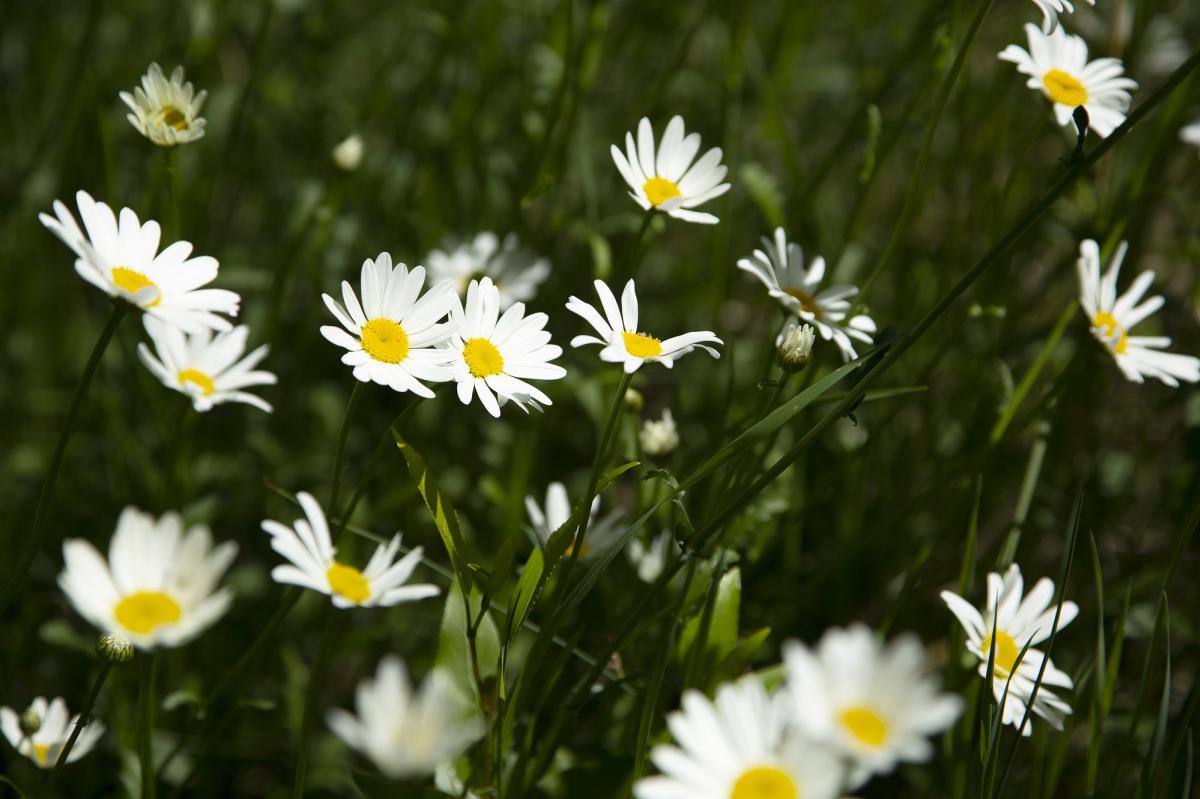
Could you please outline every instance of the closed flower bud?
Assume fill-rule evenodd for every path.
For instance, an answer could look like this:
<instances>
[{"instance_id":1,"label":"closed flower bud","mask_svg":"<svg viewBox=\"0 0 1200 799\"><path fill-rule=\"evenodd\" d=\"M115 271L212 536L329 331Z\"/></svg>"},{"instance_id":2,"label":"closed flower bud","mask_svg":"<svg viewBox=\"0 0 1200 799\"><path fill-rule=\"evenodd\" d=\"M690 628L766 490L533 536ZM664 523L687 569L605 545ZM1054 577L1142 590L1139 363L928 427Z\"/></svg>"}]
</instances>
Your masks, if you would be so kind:
<instances>
[{"instance_id":1,"label":"closed flower bud","mask_svg":"<svg viewBox=\"0 0 1200 799\"><path fill-rule=\"evenodd\" d=\"M347 171L355 171L359 166L363 157L364 145L361 135L353 134L337 145L332 152L332 157L336 165L340 168Z\"/></svg>"},{"instance_id":2,"label":"closed flower bud","mask_svg":"<svg viewBox=\"0 0 1200 799\"><path fill-rule=\"evenodd\" d=\"M28 707L21 715L19 721L20 729L24 736L31 737L41 729L42 723L42 718L33 707Z\"/></svg>"},{"instance_id":3,"label":"closed flower bud","mask_svg":"<svg viewBox=\"0 0 1200 799\"><path fill-rule=\"evenodd\" d=\"M809 362L815 337L814 327L806 324L798 326L792 323L787 329L777 349L779 364L784 371L790 374L797 373L805 369Z\"/></svg>"},{"instance_id":4,"label":"closed flower bud","mask_svg":"<svg viewBox=\"0 0 1200 799\"><path fill-rule=\"evenodd\" d=\"M628 409L636 413L642 410L644 403L644 396L637 390L631 387L627 391L625 397L625 404Z\"/></svg>"},{"instance_id":5,"label":"closed flower bud","mask_svg":"<svg viewBox=\"0 0 1200 799\"><path fill-rule=\"evenodd\" d=\"M113 634L104 634L97 639L96 650L100 657L111 663L118 664L125 663L132 659L134 652L133 644L129 640Z\"/></svg>"}]
</instances>

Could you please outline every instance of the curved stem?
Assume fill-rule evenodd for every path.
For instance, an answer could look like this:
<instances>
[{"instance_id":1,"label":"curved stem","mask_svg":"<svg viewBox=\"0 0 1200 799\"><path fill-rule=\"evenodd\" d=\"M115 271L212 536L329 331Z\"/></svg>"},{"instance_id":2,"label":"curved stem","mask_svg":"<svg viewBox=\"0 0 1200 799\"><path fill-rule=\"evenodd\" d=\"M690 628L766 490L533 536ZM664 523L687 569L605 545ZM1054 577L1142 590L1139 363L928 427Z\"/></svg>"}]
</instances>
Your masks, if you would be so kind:
<instances>
[{"instance_id":1,"label":"curved stem","mask_svg":"<svg viewBox=\"0 0 1200 799\"><path fill-rule=\"evenodd\" d=\"M156 792L156 782L152 743L154 725L158 660L157 654L149 654L143 658L141 678L139 684L137 707L138 722L137 747L141 778L141 799L154 799Z\"/></svg>"},{"instance_id":2,"label":"curved stem","mask_svg":"<svg viewBox=\"0 0 1200 799\"><path fill-rule=\"evenodd\" d=\"M120 323L131 306L121 301L116 301L111 314L94 347L78 383L60 432L45 480L40 491L32 524L26 536L25 544L15 572L10 578L0 599L0 615L2 615L22 578L26 575L39 546L44 518L81 405L105 351Z\"/></svg>"},{"instance_id":3,"label":"curved stem","mask_svg":"<svg viewBox=\"0 0 1200 799\"><path fill-rule=\"evenodd\" d=\"M333 629L337 610L330 604L325 611L326 620L322 630L316 659L310 672L308 685L306 693L297 752L297 760L294 780L291 795L292 799L301 799L304 793L309 749L309 739L318 701L318 695L332 653L334 640L338 637Z\"/></svg>"},{"instance_id":4,"label":"curved stem","mask_svg":"<svg viewBox=\"0 0 1200 799\"><path fill-rule=\"evenodd\" d=\"M93 683L89 694L69 738L59 754L49 772L44 779L37 795L38 797L50 795L59 770L59 766L67 762L69 755L84 727L89 723L94 705L101 689L105 682L113 664L105 658L102 662L100 671Z\"/></svg>"}]
</instances>

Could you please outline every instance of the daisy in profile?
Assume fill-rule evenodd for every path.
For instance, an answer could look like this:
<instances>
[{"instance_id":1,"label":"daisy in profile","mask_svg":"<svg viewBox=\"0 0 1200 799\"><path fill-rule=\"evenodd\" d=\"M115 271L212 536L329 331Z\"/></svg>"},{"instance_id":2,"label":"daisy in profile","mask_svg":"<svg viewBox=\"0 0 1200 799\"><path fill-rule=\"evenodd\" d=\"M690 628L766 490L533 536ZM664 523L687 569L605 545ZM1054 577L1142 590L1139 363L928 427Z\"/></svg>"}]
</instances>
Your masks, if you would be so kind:
<instances>
[{"instance_id":1,"label":"daisy in profile","mask_svg":"<svg viewBox=\"0 0 1200 799\"><path fill-rule=\"evenodd\" d=\"M1087 314L1093 335L1108 349L1122 373L1131 381L1141 383L1148 377L1157 379L1172 387L1178 387L1180 380L1194 383L1200 380L1200 359L1191 356L1161 351L1172 344L1170 338L1158 336L1130 336L1129 330L1161 308L1164 303L1163 297L1155 296L1142 301L1154 278L1154 272L1148 270L1141 273L1123 295L1117 296L1116 287L1120 269L1127 251L1127 242L1120 242L1107 271L1101 278L1099 245L1093 239L1081 243L1077 267L1080 284L1080 303Z\"/></svg>"},{"instance_id":2,"label":"daisy in profile","mask_svg":"<svg viewBox=\"0 0 1200 799\"><path fill-rule=\"evenodd\" d=\"M119 219L108 205L95 201L87 192L78 191L76 199L86 236L61 200L54 203L55 217L42 213L38 218L76 254L75 270L82 278L112 297L129 302L145 313L187 332L197 332L204 329L229 330L232 323L216 314L237 315L240 299L236 293L221 289L202 288L217 278L219 267L217 260L209 256L192 256L192 245L185 241L175 242L159 252L161 231L157 222L150 220L142 224L130 208L122 208Z\"/></svg>"},{"instance_id":3,"label":"daisy in profile","mask_svg":"<svg viewBox=\"0 0 1200 799\"><path fill-rule=\"evenodd\" d=\"M568 522L573 508L565 486L562 482L553 482L547 488L544 505L539 505L535 498L527 495L525 499L526 511L538 544L543 547L548 543L552 534ZM617 510L597 520L600 504L600 496L593 500L590 510L587 541L580 553L581 559L608 549L619 535L621 531L617 524L621 514Z\"/></svg>"},{"instance_id":4,"label":"daisy in profile","mask_svg":"<svg viewBox=\"0 0 1200 799\"><path fill-rule=\"evenodd\" d=\"M210 530L202 524L185 529L179 513L168 513L157 519L130 506L122 512L110 544L107 563L91 542L69 538L63 545L65 566L57 582L80 615L102 631L123 637L142 650L177 647L193 639L223 616L234 598L230 588L217 589L218 582L237 554L237 544L228 541L214 547Z\"/></svg>"},{"instance_id":5,"label":"daisy in profile","mask_svg":"<svg viewBox=\"0 0 1200 799\"><path fill-rule=\"evenodd\" d=\"M396 656L386 656L379 664L376 675L361 682L356 693L357 716L342 709L332 709L327 716L328 727L347 745L368 757L383 774L393 779L429 776L464 752L484 731L481 720L473 715L466 698L461 695L446 672L436 669L428 675L418 690L414 693L404 663Z\"/></svg>"},{"instance_id":6,"label":"daisy in profile","mask_svg":"<svg viewBox=\"0 0 1200 799\"><path fill-rule=\"evenodd\" d=\"M465 305L456 303L452 313L454 332L447 345L454 356L452 367L459 399L468 405L475 394L490 415L499 418L501 405L510 400L523 410L552 404L550 398L527 380L556 380L566 376L566 369L549 362L561 355L561 348L550 343L550 333L543 329L549 318L543 312L526 316L524 303L514 303L501 315L499 290L488 276L479 281L471 281L468 287Z\"/></svg>"},{"instance_id":7,"label":"daisy in profile","mask_svg":"<svg viewBox=\"0 0 1200 799\"><path fill-rule=\"evenodd\" d=\"M133 112L127 115L128 121L143 135L159 146L169 147L198 140L204 136L205 120L198 115L207 95L205 91L196 93L191 82L184 82L184 68L178 65L168 81L158 63L152 63L133 94L121 91L119 97Z\"/></svg>"},{"instance_id":8,"label":"daisy in profile","mask_svg":"<svg viewBox=\"0 0 1200 799\"><path fill-rule=\"evenodd\" d=\"M21 723L23 717L10 707L0 707L0 729L11 744L19 753L33 761L40 768L47 769L55 766L79 718L78 714L70 718L64 699L56 698L48 702L44 697L36 697L25 715L32 714L41 726L31 734L26 734ZM66 763L73 763L89 753L105 732L104 725L92 720L80 733L66 759Z\"/></svg>"},{"instance_id":9,"label":"daisy in profile","mask_svg":"<svg viewBox=\"0 0 1200 799\"><path fill-rule=\"evenodd\" d=\"M272 548L287 560L287 564L276 566L270 574L277 583L298 585L330 596L334 605L339 608L382 606L386 607L435 596L441 592L437 586L429 584L407 584L423 554L421 546L416 548L399 560L395 560L401 545L401 536L397 534L386 544L380 544L363 570L337 560L325 515L317 501L309 494L300 491L296 496L307 518L295 520L292 528L273 520L263 520L261 528L270 535Z\"/></svg>"},{"instance_id":10,"label":"daisy in profile","mask_svg":"<svg viewBox=\"0 0 1200 799\"><path fill-rule=\"evenodd\" d=\"M981 611L953 592L944 591L939 594L966 631L966 649L979 660L978 673L986 679L989 660L993 662L992 690L997 702L1004 701L1004 723L1020 727L1040 671L1043 675L1032 710L1060 731L1063 718L1072 712L1070 707L1053 692L1052 687L1071 689L1073 684L1071 677L1057 668L1034 646L1050 638L1055 620L1056 607L1051 607L1055 590L1053 582L1047 578L1040 579L1027 595L1023 595L1023 580L1019 567L1013 563L1002 578L997 572L987 575L987 606ZM1078 608L1074 602L1063 602L1057 625L1060 631L1077 616ZM1031 735L1031 724L1026 724L1020 734ZM1021 651L1027 644L1029 648L1022 658Z\"/></svg>"},{"instance_id":11,"label":"daisy in profile","mask_svg":"<svg viewBox=\"0 0 1200 799\"><path fill-rule=\"evenodd\" d=\"M940 693L939 681L926 672L922 644L913 636L904 636L886 645L863 624L827 631L814 651L795 640L784 645L787 690L792 701L792 718L811 738L821 740L849 756L854 764L849 787L859 787L873 774L889 773L900 763L929 761L935 751L927 738L951 727L962 711L962 701L958 696Z\"/></svg>"},{"instance_id":12,"label":"daisy in profile","mask_svg":"<svg viewBox=\"0 0 1200 799\"><path fill-rule=\"evenodd\" d=\"M676 359L698 348L707 352L714 358L721 357L717 351L705 344L723 344L711 331L692 332L661 340L647 333L638 331L639 311L634 282L631 278L624 288L619 307L613 293L606 284L598 280L593 283L600 299L603 315L593 306L574 296L569 297L566 307L589 323L600 336L578 335L570 341L573 348L592 344L601 344L600 359L606 362L622 363L626 373L634 373L647 361L657 362L671 369Z\"/></svg>"},{"instance_id":13,"label":"daisy in profile","mask_svg":"<svg viewBox=\"0 0 1200 799\"><path fill-rule=\"evenodd\" d=\"M681 710L668 715L667 723L675 743L655 745L650 757L662 774L640 779L632 789L636 799L829 799L837 795L844 771L835 753L797 734L787 723L787 709L779 695L769 696L757 677L751 676L718 687L715 702L694 690L684 693Z\"/></svg>"},{"instance_id":14,"label":"daisy in profile","mask_svg":"<svg viewBox=\"0 0 1200 799\"><path fill-rule=\"evenodd\" d=\"M1087 110L1090 128L1102 137L1106 137L1125 120L1125 114L1131 103L1131 91L1137 89L1138 83L1124 76L1122 61L1114 58L1102 58L1089 62L1087 45L1082 37L1068 34L1060 27L1048 35L1034 25L1028 23L1025 27L1029 45L1028 51L1016 45L1010 45L998 55L1000 59L1016 64L1019 72L1028 76L1027 87L1040 91L1052 102L1057 120L1061 127L1071 123L1074 109L1081 106Z\"/></svg>"},{"instance_id":15,"label":"daisy in profile","mask_svg":"<svg viewBox=\"0 0 1200 799\"><path fill-rule=\"evenodd\" d=\"M686 136L683 118L677 115L670 120L656 150L652 127L648 118L641 118L636 146L632 132L626 134L626 150L624 154L615 144L611 146L612 159L631 190L630 195L645 210L656 209L683 221L714 225L720 220L712 214L690 210L727 192L731 185L724 181L727 170L721 162L722 150L717 146L695 160L700 147L700 135L694 132Z\"/></svg>"},{"instance_id":16,"label":"daisy in profile","mask_svg":"<svg viewBox=\"0 0 1200 799\"><path fill-rule=\"evenodd\" d=\"M1042 31L1046 34L1052 33L1059 26L1059 14L1073 14L1075 10L1071 0L1031 0L1040 9L1043 15ZM1095 0L1086 0L1091 5L1095 6Z\"/></svg>"},{"instance_id":17,"label":"daisy in profile","mask_svg":"<svg viewBox=\"0 0 1200 799\"><path fill-rule=\"evenodd\" d=\"M443 322L455 304L454 286L445 280L420 295L425 279L425 269L418 265L410 271L403 262L393 267L391 256L386 251L373 260L365 259L361 272L361 303L348 281L341 282L344 306L325 293L321 297L341 326L323 325L319 331L330 342L345 349L341 362L352 367L355 379L389 387L398 392L410 391L418 396L430 398L435 395L423 382L443 382L453 379L453 371L449 365L453 353L441 346L453 331L453 325Z\"/></svg>"},{"instance_id":18,"label":"daisy in profile","mask_svg":"<svg viewBox=\"0 0 1200 799\"><path fill-rule=\"evenodd\" d=\"M776 228L773 239L762 238L763 249L755 250L750 258L741 258L737 263L738 268L756 277L768 291L768 295L776 300L791 314L814 327L823 340L835 342L847 362L858 356L852 339L870 345L877 326L868 315L856 315L847 319L851 306L849 299L859 294L857 287L847 284L821 287L826 268L825 260L819 255L806 266L804 255L799 245L788 242L783 228ZM784 337L781 333L778 343L782 343Z\"/></svg>"},{"instance_id":19,"label":"daisy in profile","mask_svg":"<svg viewBox=\"0 0 1200 799\"><path fill-rule=\"evenodd\" d=\"M501 311L516 302L528 302L534 298L538 288L550 275L550 264L547 259L538 257L520 245L515 235L511 233L502 240L493 232L481 232L469 243L456 244L447 241L444 250L435 249L428 254L425 260L431 282L437 283L447 279L453 282L460 296L465 294L470 281L490 277L499 292Z\"/></svg>"},{"instance_id":20,"label":"daisy in profile","mask_svg":"<svg viewBox=\"0 0 1200 799\"><path fill-rule=\"evenodd\" d=\"M197 411L204 412L219 404L230 402L247 403L266 412L272 412L271 405L257 396L241 390L255 386L276 384L276 375L254 369L268 353L268 345L263 345L244 357L249 328L242 326L215 335L206 330L189 335L154 318L144 317L144 326L154 345L153 353L143 342L138 344L138 354L144 364L165 386L188 396Z\"/></svg>"}]
</instances>

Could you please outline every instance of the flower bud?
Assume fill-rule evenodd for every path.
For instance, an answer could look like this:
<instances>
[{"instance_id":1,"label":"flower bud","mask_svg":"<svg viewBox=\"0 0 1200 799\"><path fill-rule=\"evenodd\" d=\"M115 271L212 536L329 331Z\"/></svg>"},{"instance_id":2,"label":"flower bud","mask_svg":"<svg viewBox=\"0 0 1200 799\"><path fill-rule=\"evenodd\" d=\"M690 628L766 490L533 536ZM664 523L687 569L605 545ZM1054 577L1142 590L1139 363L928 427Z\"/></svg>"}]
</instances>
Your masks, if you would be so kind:
<instances>
[{"instance_id":1,"label":"flower bud","mask_svg":"<svg viewBox=\"0 0 1200 799\"><path fill-rule=\"evenodd\" d=\"M777 353L780 367L789 374L797 373L805 369L809 362L815 337L815 332L812 326L806 324L798 326L790 323L777 349Z\"/></svg>"},{"instance_id":2,"label":"flower bud","mask_svg":"<svg viewBox=\"0 0 1200 799\"><path fill-rule=\"evenodd\" d=\"M100 657L111 663L118 664L125 663L132 659L134 652L133 644L125 638L111 634L104 634L97 639L96 650Z\"/></svg>"},{"instance_id":3,"label":"flower bud","mask_svg":"<svg viewBox=\"0 0 1200 799\"><path fill-rule=\"evenodd\" d=\"M37 733L41 728L42 722L42 718L33 707L29 707L21 714L19 722L20 730L25 737L31 737Z\"/></svg>"},{"instance_id":4,"label":"flower bud","mask_svg":"<svg viewBox=\"0 0 1200 799\"><path fill-rule=\"evenodd\" d=\"M644 405L644 398L642 393L631 387L627 389L624 400L628 410L636 413L641 411Z\"/></svg>"},{"instance_id":5,"label":"flower bud","mask_svg":"<svg viewBox=\"0 0 1200 799\"><path fill-rule=\"evenodd\" d=\"M332 158L338 167L346 171L355 171L359 166L363 157L364 145L361 135L353 134L337 145L332 152Z\"/></svg>"},{"instance_id":6,"label":"flower bud","mask_svg":"<svg viewBox=\"0 0 1200 799\"><path fill-rule=\"evenodd\" d=\"M649 456L661 456L669 454L678 446L680 439L670 409L664 409L662 419L657 421L653 420L647 420L643 423L639 436L640 441L643 451Z\"/></svg>"}]
</instances>

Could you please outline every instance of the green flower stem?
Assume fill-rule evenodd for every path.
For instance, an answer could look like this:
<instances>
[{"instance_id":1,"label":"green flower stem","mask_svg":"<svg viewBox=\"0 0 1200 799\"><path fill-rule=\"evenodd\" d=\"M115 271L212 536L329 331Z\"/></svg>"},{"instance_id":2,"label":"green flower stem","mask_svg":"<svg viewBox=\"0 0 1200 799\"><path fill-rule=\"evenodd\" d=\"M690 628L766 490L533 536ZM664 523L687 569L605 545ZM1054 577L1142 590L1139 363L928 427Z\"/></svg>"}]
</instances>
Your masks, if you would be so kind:
<instances>
[{"instance_id":1,"label":"green flower stem","mask_svg":"<svg viewBox=\"0 0 1200 799\"><path fill-rule=\"evenodd\" d=\"M366 468L345 508L335 517L332 533L332 540L340 552L347 536L346 528L358 504L365 494L384 453L395 446L395 432L417 405L415 396L410 394L402 402L402 408L390 425L386 428L368 462ZM334 508L330 507L330 514L335 513Z\"/></svg>"},{"instance_id":2,"label":"green flower stem","mask_svg":"<svg viewBox=\"0 0 1200 799\"><path fill-rule=\"evenodd\" d=\"M623 271L613 273L616 280L613 286L615 293L619 296L624 283L635 278L641 260L644 253L643 243L648 229L656 212L652 207L643 214L643 218L624 263L625 267Z\"/></svg>"},{"instance_id":3,"label":"green flower stem","mask_svg":"<svg viewBox=\"0 0 1200 799\"><path fill-rule=\"evenodd\" d=\"M22 579L27 573L38 549L42 535L44 518L81 405L104 354L115 332L130 308L129 304L122 301L115 301L110 316L93 349L78 383L60 432L45 480L39 495L31 526L25 538L25 545L18 562L17 568L10 578L0 598L0 616L5 611Z\"/></svg>"},{"instance_id":4,"label":"green flower stem","mask_svg":"<svg viewBox=\"0 0 1200 799\"><path fill-rule=\"evenodd\" d=\"M989 435L989 444L993 446L999 443L1012 420L1047 363L1051 354L1064 333L1068 324L1076 315L1076 301L1073 297L1062 311L1054 327L1032 365L1023 377L999 416Z\"/></svg>"},{"instance_id":5,"label":"green flower stem","mask_svg":"<svg viewBox=\"0 0 1200 799\"><path fill-rule=\"evenodd\" d=\"M58 756L55 762L45 777L37 794L38 797L50 795L59 771L59 767L67 762L68 757L84 727L89 723L94 706L99 693L107 678L113 663L106 659L101 661L101 667L70 736Z\"/></svg>"},{"instance_id":6,"label":"green flower stem","mask_svg":"<svg viewBox=\"0 0 1200 799\"><path fill-rule=\"evenodd\" d=\"M352 419L361 397L364 383L356 380L342 421L335 453L330 499L326 514L335 515L339 497L341 477L344 466L345 448Z\"/></svg>"},{"instance_id":7,"label":"green flower stem","mask_svg":"<svg viewBox=\"0 0 1200 799\"><path fill-rule=\"evenodd\" d=\"M156 781L152 747L154 726L158 661L157 654L143 655L141 677L139 683L137 706L138 727L137 736L137 748L141 779L141 799L154 799L156 792Z\"/></svg>"},{"instance_id":8,"label":"green flower stem","mask_svg":"<svg viewBox=\"0 0 1200 799\"><path fill-rule=\"evenodd\" d=\"M297 756L295 774L291 794L292 799L302 799L304 792L310 745L309 740L317 707L319 695L332 654L336 640L340 637L334 623L338 612L331 604L325 608L325 622L321 634L316 659L310 672L304 705L302 721L297 747Z\"/></svg>"}]
</instances>

